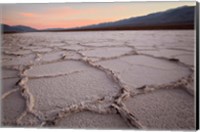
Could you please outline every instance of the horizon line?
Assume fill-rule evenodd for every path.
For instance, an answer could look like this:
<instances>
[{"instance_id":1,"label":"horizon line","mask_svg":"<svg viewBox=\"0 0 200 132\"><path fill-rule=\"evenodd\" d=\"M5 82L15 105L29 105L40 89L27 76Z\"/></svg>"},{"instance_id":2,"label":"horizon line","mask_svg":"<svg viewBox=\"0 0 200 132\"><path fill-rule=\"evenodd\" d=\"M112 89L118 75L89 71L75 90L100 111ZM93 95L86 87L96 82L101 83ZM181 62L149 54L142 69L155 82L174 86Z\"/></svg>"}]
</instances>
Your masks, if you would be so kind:
<instances>
[{"instance_id":1,"label":"horizon line","mask_svg":"<svg viewBox=\"0 0 200 132\"><path fill-rule=\"evenodd\" d=\"M185 5L181 6L173 8L169 8L163 11L160 11L148 13L144 15L137 16L131 17L122 18L117 20L109 21L102 22L90 24L85 25L81 26L67 27L68 28L62 27L58 27L52 28L54 27L43 28L39 29L34 27L35 26L24 25L22 24L12 25L4 23L3 24L3 20L1 24L2 25L7 25L12 27L15 26L23 26L27 27L32 28L39 31L43 30L54 29L70 30L71 29L84 27L88 26L97 25L105 23L110 23L119 21L128 19L133 18L142 17L158 13L165 12L169 10L171 10L184 7L194 7L197 5Z\"/></svg>"}]
</instances>

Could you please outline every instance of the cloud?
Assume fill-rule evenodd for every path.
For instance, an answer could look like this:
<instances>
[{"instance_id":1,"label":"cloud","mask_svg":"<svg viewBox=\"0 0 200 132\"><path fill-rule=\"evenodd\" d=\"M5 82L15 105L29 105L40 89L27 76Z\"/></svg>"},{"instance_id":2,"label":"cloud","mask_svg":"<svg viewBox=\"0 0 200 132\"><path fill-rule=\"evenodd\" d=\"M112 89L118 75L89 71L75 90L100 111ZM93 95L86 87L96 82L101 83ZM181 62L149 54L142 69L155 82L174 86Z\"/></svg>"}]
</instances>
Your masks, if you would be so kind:
<instances>
[{"instance_id":1,"label":"cloud","mask_svg":"<svg viewBox=\"0 0 200 132\"><path fill-rule=\"evenodd\" d=\"M17 18L11 17L11 20L9 20L10 24L12 22L19 24L24 24L29 26L33 26L38 28L57 27L74 27L87 25L92 24L96 24L101 22L105 22L117 20L122 16L126 16L122 13L125 13L126 15L126 11L130 9L123 5L115 5L113 6L107 6L103 8L97 7L89 6L86 8L76 8L72 6L68 6L58 7L57 6L53 7L47 7L40 11L35 8L36 9L30 11L26 10L19 12L18 11L16 15L13 16L17 16Z\"/></svg>"},{"instance_id":2,"label":"cloud","mask_svg":"<svg viewBox=\"0 0 200 132\"><path fill-rule=\"evenodd\" d=\"M79 18L79 16L84 15L94 14L98 11L97 10L88 8L89 9L76 9L68 7L63 7L59 8L55 7L56 8L52 7L54 8L47 8L46 10L39 12L23 12L17 13L24 18L31 19L33 19L37 17L37 19L42 20L49 20L53 21L58 20L65 20L70 18L71 17L75 17Z\"/></svg>"},{"instance_id":3,"label":"cloud","mask_svg":"<svg viewBox=\"0 0 200 132\"><path fill-rule=\"evenodd\" d=\"M45 14L49 13L50 14L59 15L63 14L64 15L73 15L81 13L81 12L82 11L71 8L67 7L64 7L60 8L51 8L45 11Z\"/></svg>"},{"instance_id":4,"label":"cloud","mask_svg":"<svg viewBox=\"0 0 200 132\"><path fill-rule=\"evenodd\" d=\"M45 11L43 14L48 14L52 16L52 17L54 16L58 18L58 17L60 18L65 17L76 16L88 14L92 14L90 13L95 14L97 11L94 9L89 8L85 9L76 9L68 7L63 7L61 8L51 8Z\"/></svg>"},{"instance_id":5,"label":"cloud","mask_svg":"<svg viewBox=\"0 0 200 132\"><path fill-rule=\"evenodd\" d=\"M32 17L30 18L34 17L37 17L38 15L38 14L26 12L21 12L23 13L18 13L22 16L27 17Z\"/></svg>"}]
</instances>

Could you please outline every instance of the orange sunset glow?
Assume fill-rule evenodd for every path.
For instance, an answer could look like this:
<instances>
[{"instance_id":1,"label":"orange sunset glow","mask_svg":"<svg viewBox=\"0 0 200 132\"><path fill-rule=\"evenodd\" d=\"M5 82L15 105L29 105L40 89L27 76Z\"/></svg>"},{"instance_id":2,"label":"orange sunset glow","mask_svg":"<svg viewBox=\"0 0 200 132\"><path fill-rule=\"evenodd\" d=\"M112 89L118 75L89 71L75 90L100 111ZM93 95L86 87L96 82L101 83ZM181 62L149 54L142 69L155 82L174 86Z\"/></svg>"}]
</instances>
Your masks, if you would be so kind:
<instances>
[{"instance_id":1,"label":"orange sunset glow","mask_svg":"<svg viewBox=\"0 0 200 132\"><path fill-rule=\"evenodd\" d=\"M74 3L52 4L8 4L3 5L3 23L13 26L14 25L24 25L39 29L52 28L67 28L83 26L87 25L96 24L104 22L109 22L127 18L139 16L144 15L155 12L167 10L168 9L186 5L194 5L194 2L151 2L147 3L143 2L127 2L125 3Z\"/></svg>"}]
</instances>

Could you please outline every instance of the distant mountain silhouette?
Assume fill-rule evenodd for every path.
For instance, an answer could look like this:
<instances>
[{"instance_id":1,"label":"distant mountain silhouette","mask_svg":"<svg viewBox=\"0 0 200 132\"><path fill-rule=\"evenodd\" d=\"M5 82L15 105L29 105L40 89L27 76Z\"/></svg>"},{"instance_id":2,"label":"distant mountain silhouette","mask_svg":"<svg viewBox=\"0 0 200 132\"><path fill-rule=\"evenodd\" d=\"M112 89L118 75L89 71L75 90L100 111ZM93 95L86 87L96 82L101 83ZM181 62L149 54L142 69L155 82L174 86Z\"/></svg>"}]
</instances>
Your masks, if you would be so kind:
<instances>
[{"instance_id":1,"label":"distant mountain silhouette","mask_svg":"<svg viewBox=\"0 0 200 132\"><path fill-rule=\"evenodd\" d=\"M178 28L192 28L194 25L194 16L195 10L194 6L182 6L184 7L180 7L173 9L172 9L165 11L151 14L143 16L137 17L133 17L126 19L121 20L113 22L103 23L98 24L94 25L84 26L86 27L81 27L78 29L98 29L115 28L119 29L122 28L122 29L127 27L128 28L145 28L150 27L154 28L159 27L157 28L165 27L170 28L171 25L171 28L175 28L175 26ZM184 26L190 26L188 27L182 27Z\"/></svg>"},{"instance_id":2,"label":"distant mountain silhouette","mask_svg":"<svg viewBox=\"0 0 200 132\"><path fill-rule=\"evenodd\" d=\"M38 30L30 27L18 25L19 26L11 26L4 24L2 24L4 33L5 32L31 32L40 31L40 32L47 31L53 31L51 32L59 31L57 32L64 31L84 31L109 30L139 30L168 29L194 29L194 23L195 7L193 6L183 6L178 8L170 9L165 11L149 14L144 16L134 17L129 18L116 21L97 24L80 27L70 28L50 28L42 30Z\"/></svg>"},{"instance_id":3,"label":"distant mountain silhouette","mask_svg":"<svg viewBox=\"0 0 200 132\"><path fill-rule=\"evenodd\" d=\"M1 24L3 32L9 33L22 32L34 32L39 30L26 26L19 25L15 26L10 26L5 24Z\"/></svg>"},{"instance_id":4,"label":"distant mountain silhouette","mask_svg":"<svg viewBox=\"0 0 200 132\"><path fill-rule=\"evenodd\" d=\"M155 13L149 14L144 16L136 17L132 17L127 19L119 20L119 21L96 24L82 27L81 27L70 29L69 30L114 30L131 30L155 29L194 29L194 21L195 7L193 6L183 6L174 9L170 9L166 11Z\"/></svg>"},{"instance_id":5,"label":"distant mountain silhouette","mask_svg":"<svg viewBox=\"0 0 200 132\"><path fill-rule=\"evenodd\" d=\"M49 31L58 30L62 30L66 28L46 28L48 29L44 29L40 31Z\"/></svg>"}]
</instances>

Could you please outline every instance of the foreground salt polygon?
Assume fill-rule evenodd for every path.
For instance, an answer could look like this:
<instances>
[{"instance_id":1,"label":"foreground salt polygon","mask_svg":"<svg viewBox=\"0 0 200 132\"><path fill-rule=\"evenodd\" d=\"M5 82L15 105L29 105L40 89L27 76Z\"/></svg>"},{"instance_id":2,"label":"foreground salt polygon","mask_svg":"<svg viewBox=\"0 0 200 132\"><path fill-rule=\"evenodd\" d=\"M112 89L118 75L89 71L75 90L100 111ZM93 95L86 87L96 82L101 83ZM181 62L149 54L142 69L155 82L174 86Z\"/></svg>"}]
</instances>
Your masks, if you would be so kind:
<instances>
[{"instance_id":1,"label":"foreground salt polygon","mask_svg":"<svg viewBox=\"0 0 200 132\"><path fill-rule=\"evenodd\" d=\"M95 128L124 129L128 128L155 129L195 129L194 94L194 40L194 30L180 31L173 31L126 31L104 32L84 32L46 33L4 34L2 47L3 83L1 101L2 99L2 123L6 126L32 126L43 127L47 126L71 128Z\"/></svg>"}]
</instances>

